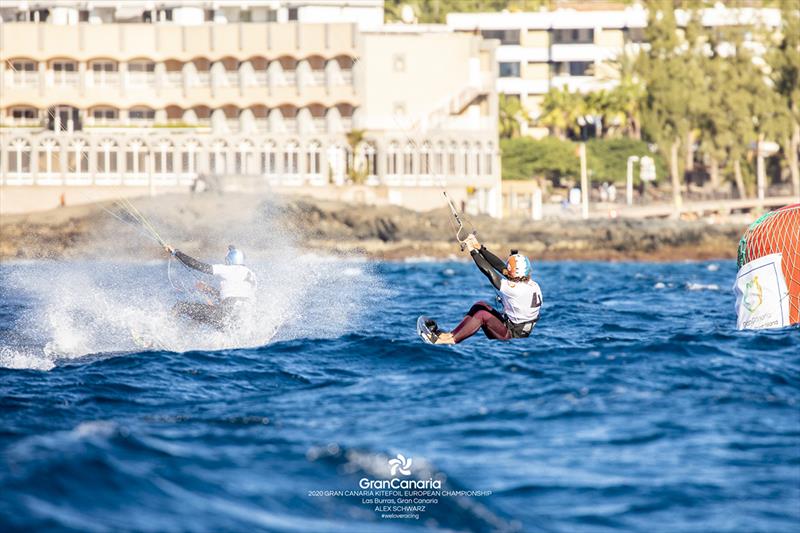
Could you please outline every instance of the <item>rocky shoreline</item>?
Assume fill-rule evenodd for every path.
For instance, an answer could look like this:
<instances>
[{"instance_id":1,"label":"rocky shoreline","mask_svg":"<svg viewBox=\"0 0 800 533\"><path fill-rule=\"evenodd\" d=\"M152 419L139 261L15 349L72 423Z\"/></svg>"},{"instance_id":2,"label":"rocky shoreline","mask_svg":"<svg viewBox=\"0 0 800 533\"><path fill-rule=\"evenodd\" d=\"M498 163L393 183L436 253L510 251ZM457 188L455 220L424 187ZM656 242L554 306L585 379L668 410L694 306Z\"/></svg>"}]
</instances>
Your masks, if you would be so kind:
<instances>
[{"instance_id":1,"label":"rocky shoreline","mask_svg":"<svg viewBox=\"0 0 800 533\"><path fill-rule=\"evenodd\" d=\"M245 246L256 256L267 255L286 246L349 256L358 255L376 259L401 260L414 257L447 258L462 255L455 241L447 209L419 213L395 206L367 206L297 197L207 193L195 195L168 195L135 199L133 203L153 222L165 238L187 250L203 254L233 241ZM498 250L516 248L533 257L546 260L638 260L669 261L735 258L737 242L747 225L742 223L711 224L703 221L683 221L628 219L562 220L498 220L481 216L470 218L481 241ZM150 260L162 257L159 248L107 213L110 202L67 207L23 215L4 215L0 221L0 260L23 259L81 259Z\"/></svg>"}]
</instances>

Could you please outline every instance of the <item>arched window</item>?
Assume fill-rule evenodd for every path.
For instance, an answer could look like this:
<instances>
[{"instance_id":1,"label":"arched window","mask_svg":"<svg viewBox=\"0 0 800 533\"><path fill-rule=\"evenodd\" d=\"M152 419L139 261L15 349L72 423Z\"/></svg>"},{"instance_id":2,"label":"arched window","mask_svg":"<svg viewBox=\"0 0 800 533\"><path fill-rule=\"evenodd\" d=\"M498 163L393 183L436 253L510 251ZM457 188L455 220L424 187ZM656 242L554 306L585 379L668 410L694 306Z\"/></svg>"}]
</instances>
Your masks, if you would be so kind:
<instances>
[{"instance_id":1,"label":"arched window","mask_svg":"<svg viewBox=\"0 0 800 533\"><path fill-rule=\"evenodd\" d=\"M373 143L367 142L362 145L362 152L366 167L366 171L368 176L373 176L377 175L377 151Z\"/></svg>"},{"instance_id":2,"label":"arched window","mask_svg":"<svg viewBox=\"0 0 800 533\"><path fill-rule=\"evenodd\" d=\"M474 149L474 172L477 176L483 174L482 163L482 157L483 155L482 150L482 146L480 143L476 143Z\"/></svg>"},{"instance_id":3,"label":"arched window","mask_svg":"<svg viewBox=\"0 0 800 533\"><path fill-rule=\"evenodd\" d=\"M95 155L96 157L96 173L104 175L109 174L113 174L117 172L117 151L118 145L113 139L108 138L102 139L98 146L98 150Z\"/></svg>"},{"instance_id":4,"label":"arched window","mask_svg":"<svg viewBox=\"0 0 800 533\"><path fill-rule=\"evenodd\" d=\"M299 173L298 156L298 145L293 141L286 144L284 155L284 173L291 175L295 175Z\"/></svg>"},{"instance_id":5,"label":"arched window","mask_svg":"<svg viewBox=\"0 0 800 533\"><path fill-rule=\"evenodd\" d=\"M403 174L410 175L414 174L414 150L415 146L410 142L405 145L403 157Z\"/></svg>"},{"instance_id":6,"label":"arched window","mask_svg":"<svg viewBox=\"0 0 800 533\"><path fill-rule=\"evenodd\" d=\"M434 156L433 173L437 175L442 175L444 172L444 157L446 149L444 143L440 142L436 145L436 150Z\"/></svg>"},{"instance_id":7,"label":"arched window","mask_svg":"<svg viewBox=\"0 0 800 533\"><path fill-rule=\"evenodd\" d=\"M212 143L211 150L209 154L209 166L212 173L216 175L222 175L226 173L227 169L227 144L223 141L217 140Z\"/></svg>"},{"instance_id":8,"label":"arched window","mask_svg":"<svg viewBox=\"0 0 800 533\"><path fill-rule=\"evenodd\" d=\"M181 151L182 174L195 175L198 171L198 156L200 149L200 142L194 139L189 139L182 144Z\"/></svg>"},{"instance_id":9,"label":"arched window","mask_svg":"<svg viewBox=\"0 0 800 533\"><path fill-rule=\"evenodd\" d=\"M67 156L68 162L68 172L74 174L82 175L83 174L88 174L88 170L89 156L86 142L81 139L76 139L70 144Z\"/></svg>"},{"instance_id":10,"label":"arched window","mask_svg":"<svg viewBox=\"0 0 800 533\"><path fill-rule=\"evenodd\" d=\"M306 157L306 174L317 175L321 173L321 165L320 144L313 140L308 146Z\"/></svg>"},{"instance_id":11,"label":"arched window","mask_svg":"<svg viewBox=\"0 0 800 533\"><path fill-rule=\"evenodd\" d=\"M56 140L49 138L41 141L38 147L38 172L47 176L51 176L55 174L60 174L61 170L60 147Z\"/></svg>"},{"instance_id":12,"label":"arched window","mask_svg":"<svg viewBox=\"0 0 800 533\"><path fill-rule=\"evenodd\" d=\"M168 174L172 173L174 169L173 160L173 144L167 139L160 139L156 145L155 156L154 161L155 173L160 174Z\"/></svg>"},{"instance_id":13,"label":"arched window","mask_svg":"<svg viewBox=\"0 0 800 533\"><path fill-rule=\"evenodd\" d=\"M251 175L258 174L259 171L253 150L253 145L247 141L243 141L238 145L235 160L235 169L234 173L238 175Z\"/></svg>"},{"instance_id":14,"label":"arched window","mask_svg":"<svg viewBox=\"0 0 800 533\"><path fill-rule=\"evenodd\" d=\"M494 152L493 146L490 142L486 147L486 151L484 155L485 160L484 169L484 173L490 176L493 172Z\"/></svg>"},{"instance_id":15,"label":"arched window","mask_svg":"<svg viewBox=\"0 0 800 533\"><path fill-rule=\"evenodd\" d=\"M458 148L456 143L452 141L448 154L448 166L447 171L449 175L456 175L457 171L456 167L457 155Z\"/></svg>"},{"instance_id":16,"label":"arched window","mask_svg":"<svg viewBox=\"0 0 800 533\"><path fill-rule=\"evenodd\" d=\"M469 175L471 170L469 160L470 151L469 144L465 142L463 143L461 148L462 170L462 175Z\"/></svg>"},{"instance_id":17,"label":"arched window","mask_svg":"<svg viewBox=\"0 0 800 533\"><path fill-rule=\"evenodd\" d=\"M147 163L148 148L142 140L138 139L134 139L127 144L126 151L126 169L129 174L139 175L146 174L148 170Z\"/></svg>"},{"instance_id":18,"label":"arched window","mask_svg":"<svg viewBox=\"0 0 800 533\"><path fill-rule=\"evenodd\" d=\"M25 139L17 138L12 141L10 145L10 150L8 156L8 170L9 174L14 175L28 174L31 170L31 150L30 145Z\"/></svg>"},{"instance_id":19,"label":"arched window","mask_svg":"<svg viewBox=\"0 0 800 533\"><path fill-rule=\"evenodd\" d=\"M389 147L387 154L387 175L395 175L399 174L399 157L398 153L399 147L396 142L392 142Z\"/></svg>"},{"instance_id":20,"label":"arched window","mask_svg":"<svg viewBox=\"0 0 800 533\"><path fill-rule=\"evenodd\" d=\"M429 175L431 172L431 166L430 164L432 147L429 142L425 142L422 146L420 154L420 158L419 173L423 175Z\"/></svg>"},{"instance_id":21,"label":"arched window","mask_svg":"<svg viewBox=\"0 0 800 533\"><path fill-rule=\"evenodd\" d=\"M276 147L275 143L270 141L271 142L266 143L261 154L261 164L262 172L266 175L276 175L278 171L277 164L277 160Z\"/></svg>"}]
</instances>

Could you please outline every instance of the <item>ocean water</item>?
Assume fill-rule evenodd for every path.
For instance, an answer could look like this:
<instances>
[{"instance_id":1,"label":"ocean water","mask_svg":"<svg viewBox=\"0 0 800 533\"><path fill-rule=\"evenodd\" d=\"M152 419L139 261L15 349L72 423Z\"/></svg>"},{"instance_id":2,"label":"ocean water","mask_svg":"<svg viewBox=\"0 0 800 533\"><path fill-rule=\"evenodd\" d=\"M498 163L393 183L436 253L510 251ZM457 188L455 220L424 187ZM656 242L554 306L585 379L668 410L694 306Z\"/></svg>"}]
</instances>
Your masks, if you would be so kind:
<instances>
[{"instance_id":1,"label":"ocean water","mask_svg":"<svg viewBox=\"0 0 800 533\"><path fill-rule=\"evenodd\" d=\"M490 285L469 262L370 263L329 260L318 264L313 278L299 277L294 266L257 265L261 279L259 316L235 334L210 333L172 320L168 310L186 284L161 264L5 263L0 274L0 531L306 531L310 532L491 531L728 531L797 532L800 521L800 331L736 332L731 287L736 270L732 262L667 264L543 262L534 267L545 296L542 318L530 339L498 344L477 336L454 348L423 345L413 331L417 315L428 314L451 328L475 300L494 298ZM394 479L418 482L418 494L404 503L405 489L362 490L361 483ZM391 475L390 459L406 468Z\"/></svg>"}]
</instances>

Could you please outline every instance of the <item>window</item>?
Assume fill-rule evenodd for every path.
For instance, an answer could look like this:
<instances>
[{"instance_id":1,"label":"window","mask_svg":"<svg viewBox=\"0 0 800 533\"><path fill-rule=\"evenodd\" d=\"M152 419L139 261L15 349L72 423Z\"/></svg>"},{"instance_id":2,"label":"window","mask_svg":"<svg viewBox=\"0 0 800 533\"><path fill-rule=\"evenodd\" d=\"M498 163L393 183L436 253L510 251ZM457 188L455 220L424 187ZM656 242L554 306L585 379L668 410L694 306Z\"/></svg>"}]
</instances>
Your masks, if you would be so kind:
<instances>
[{"instance_id":1,"label":"window","mask_svg":"<svg viewBox=\"0 0 800 533\"><path fill-rule=\"evenodd\" d=\"M586 61L582 61L580 62L569 62L569 72L571 76L586 76L591 75L590 70L594 63Z\"/></svg>"},{"instance_id":2,"label":"window","mask_svg":"<svg viewBox=\"0 0 800 533\"><path fill-rule=\"evenodd\" d=\"M129 111L129 118L132 120L153 120L155 116L155 112L153 109L145 108L134 108Z\"/></svg>"},{"instance_id":3,"label":"window","mask_svg":"<svg viewBox=\"0 0 800 533\"><path fill-rule=\"evenodd\" d=\"M33 120L38 118L38 110L34 108L12 108L11 113L12 117L16 120L24 119L25 120Z\"/></svg>"},{"instance_id":4,"label":"window","mask_svg":"<svg viewBox=\"0 0 800 533\"><path fill-rule=\"evenodd\" d=\"M625 28L624 33L625 41L631 43L641 43L645 42L644 28Z\"/></svg>"},{"instance_id":5,"label":"window","mask_svg":"<svg viewBox=\"0 0 800 533\"><path fill-rule=\"evenodd\" d=\"M298 19L298 8L294 7L295 8L289 8L288 11L288 20L291 21L297 21Z\"/></svg>"},{"instance_id":6,"label":"window","mask_svg":"<svg viewBox=\"0 0 800 533\"><path fill-rule=\"evenodd\" d=\"M117 72L117 63L110 61L94 61L91 67L93 72Z\"/></svg>"},{"instance_id":7,"label":"window","mask_svg":"<svg viewBox=\"0 0 800 533\"><path fill-rule=\"evenodd\" d=\"M92 115L95 121L103 122L107 120L116 120L118 117L118 113L116 109L110 108L96 108L92 110Z\"/></svg>"},{"instance_id":8,"label":"window","mask_svg":"<svg viewBox=\"0 0 800 533\"><path fill-rule=\"evenodd\" d=\"M77 71L77 66L75 62L67 61L55 61L53 64L53 70L57 72L73 72Z\"/></svg>"},{"instance_id":9,"label":"window","mask_svg":"<svg viewBox=\"0 0 800 533\"><path fill-rule=\"evenodd\" d=\"M90 13L89 10L84 9L80 9L82 10L79 10L79 22L88 22Z\"/></svg>"},{"instance_id":10,"label":"window","mask_svg":"<svg viewBox=\"0 0 800 533\"><path fill-rule=\"evenodd\" d=\"M499 62L499 77L520 77L520 62Z\"/></svg>"},{"instance_id":11,"label":"window","mask_svg":"<svg viewBox=\"0 0 800 533\"><path fill-rule=\"evenodd\" d=\"M554 30L552 36L554 44L590 44L594 42L594 30L589 28L582 28L580 29L560 29Z\"/></svg>"},{"instance_id":12,"label":"window","mask_svg":"<svg viewBox=\"0 0 800 533\"><path fill-rule=\"evenodd\" d=\"M481 33L484 39L499 39L502 45L520 45L520 30L482 30Z\"/></svg>"},{"instance_id":13,"label":"window","mask_svg":"<svg viewBox=\"0 0 800 533\"><path fill-rule=\"evenodd\" d=\"M18 72L33 72L36 70L36 66L35 62L31 61L24 61L16 60L11 62L11 70Z\"/></svg>"},{"instance_id":14,"label":"window","mask_svg":"<svg viewBox=\"0 0 800 533\"><path fill-rule=\"evenodd\" d=\"M552 76L591 76L592 74L593 62L587 61L580 61L578 62L556 62L552 64Z\"/></svg>"},{"instance_id":15,"label":"window","mask_svg":"<svg viewBox=\"0 0 800 533\"><path fill-rule=\"evenodd\" d=\"M128 72L154 72L155 68L155 63L150 61L133 61L128 64Z\"/></svg>"}]
</instances>

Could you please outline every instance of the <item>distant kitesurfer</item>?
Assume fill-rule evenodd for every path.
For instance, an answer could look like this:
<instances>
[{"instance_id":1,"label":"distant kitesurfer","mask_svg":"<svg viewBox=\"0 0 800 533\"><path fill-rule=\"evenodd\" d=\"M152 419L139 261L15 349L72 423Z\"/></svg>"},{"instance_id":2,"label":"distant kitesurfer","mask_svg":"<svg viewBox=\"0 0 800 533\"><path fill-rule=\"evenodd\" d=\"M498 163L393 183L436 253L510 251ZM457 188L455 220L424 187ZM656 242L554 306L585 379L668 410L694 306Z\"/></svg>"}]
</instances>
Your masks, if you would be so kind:
<instances>
[{"instance_id":1,"label":"distant kitesurfer","mask_svg":"<svg viewBox=\"0 0 800 533\"><path fill-rule=\"evenodd\" d=\"M479 243L475 235L471 234L464 240L466 247L480 271L487 277L498 292L503 309L502 314L484 301L476 302L458 326L450 332L441 332L433 321L427 325L431 331L431 341L435 344L454 344L459 343L475 334L481 328L488 339L505 340L528 337L539 318L542 301L542 294L539 285L531 279L532 267L530 261L527 257L512 250L512 254L505 263Z\"/></svg>"},{"instance_id":2,"label":"distant kitesurfer","mask_svg":"<svg viewBox=\"0 0 800 533\"><path fill-rule=\"evenodd\" d=\"M198 289L209 295L214 303L178 302L173 308L173 313L219 328L229 326L244 314L254 299L257 282L255 274L244 264L244 253L233 245L229 245L224 264L206 264L166 244L164 249L188 267L219 279L219 290L202 282L198 282Z\"/></svg>"}]
</instances>

